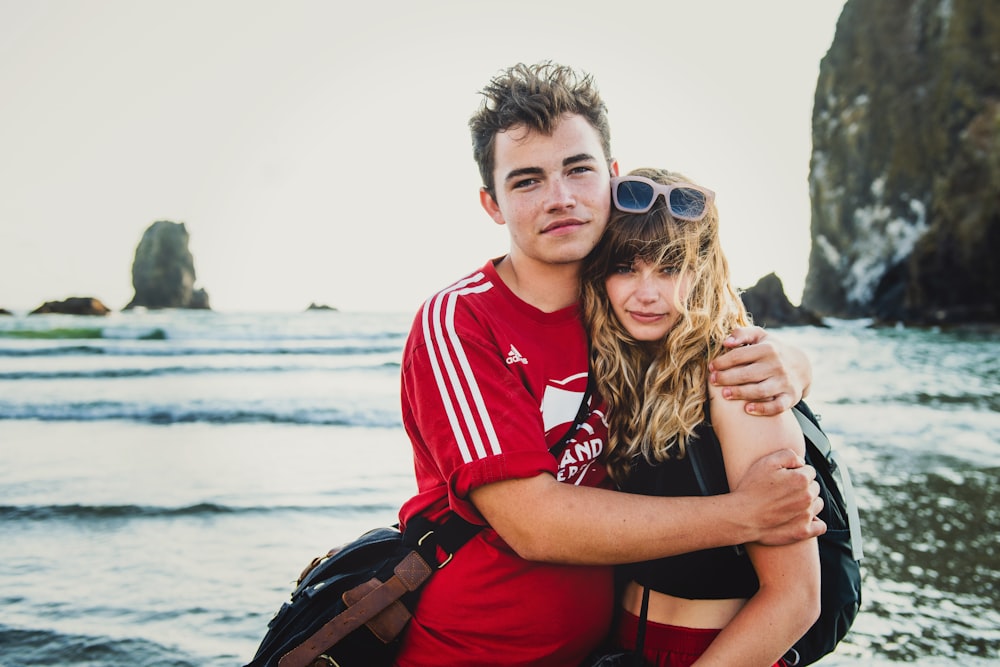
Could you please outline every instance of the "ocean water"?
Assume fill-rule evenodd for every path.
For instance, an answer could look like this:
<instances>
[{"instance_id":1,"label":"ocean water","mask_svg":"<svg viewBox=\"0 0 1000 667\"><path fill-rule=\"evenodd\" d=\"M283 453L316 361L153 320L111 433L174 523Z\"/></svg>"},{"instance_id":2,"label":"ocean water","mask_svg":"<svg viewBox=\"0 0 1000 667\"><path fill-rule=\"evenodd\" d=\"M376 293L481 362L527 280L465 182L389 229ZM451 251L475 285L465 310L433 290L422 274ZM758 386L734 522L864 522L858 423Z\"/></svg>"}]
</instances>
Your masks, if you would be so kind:
<instances>
[{"instance_id":1,"label":"ocean water","mask_svg":"<svg viewBox=\"0 0 1000 667\"><path fill-rule=\"evenodd\" d=\"M251 658L268 621L310 559L370 528L395 522L397 508L414 490L409 449L398 415L399 358L412 313L227 314L206 312L130 312L103 318L17 315L0 321L0 665L238 667ZM951 332L868 328L865 322L831 322L831 328L784 328L774 333L808 351L815 367L810 403L851 470L860 500L867 554L863 564L864 607L848 638L822 665L1000 665L1000 336L994 331Z\"/></svg>"}]
</instances>

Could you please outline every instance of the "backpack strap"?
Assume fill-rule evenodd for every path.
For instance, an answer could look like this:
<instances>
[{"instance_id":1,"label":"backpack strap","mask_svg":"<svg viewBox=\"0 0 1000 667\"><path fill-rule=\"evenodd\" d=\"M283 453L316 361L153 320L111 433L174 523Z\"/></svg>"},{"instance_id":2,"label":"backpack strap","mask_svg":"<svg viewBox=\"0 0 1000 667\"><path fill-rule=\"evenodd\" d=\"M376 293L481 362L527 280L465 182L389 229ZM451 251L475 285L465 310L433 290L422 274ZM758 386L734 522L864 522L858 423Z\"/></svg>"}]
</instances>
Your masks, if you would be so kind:
<instances>
[{"instance_id":1,"label":"backpack strap","mask_svg":"<svg viewBox=\"0 0 1000 667\"><path fill-rule=\"evenodd\" d=\"M831 472L835 477L842 492L843 499L848 516L848 525L850 529L853 559L860 561L863 557L863 551L862 538L860 530L860 518L852 483L849 472L847 467L840 464L839 458L833 449L828 437L808 415L797 405L792 410L802 429L804 436L829 463Z\"/></svg>"},{"instance_id":2,"label":"backpack strap","mask_svg":"<svg viewBox=\"0 0 1000 667\"><path fill-rule=\"evenodd\" d=\"M590 413L590 405L591 399L596 393L596 384L592 372L588 372L588 383L575 416L568 426L567 430L558 442L548 448L549 452L555 455L561 447L565 445L576 433L579 426L585 422Z\"/></svg>"},{"instance_id":3,"label":"backpack strap","mask_svg":"<svg viewBox=\"0 0 1000 667\"><path fill-rule=\"evenodd\" d=\"M643 590L641 602L639 621L636 637L636 645L633 657L633 663L634 667L643 667L646 663L644 657L644 650L648 613L648 609L651 589L648 586L642 585Z\"/></svg>"},{"instance_id":4,"label":"backpack strap","mask_svg":"<svg viewBox=\"0 0 1000 667\"><path fill-rule=\"evenodd\" d=\"M420 515L413 516L407 524L403 537L403 543L418 552L427 563L438 569L447 565L458 550L481 530L484 526L469 522L450 510L439 522L435 523Z\"/></svg>"},{"instance_id":5,"label":"backpack strap","mask_svg":"<svg viewBox=\"0 0 1000 667\"><path fill-rule=\"evenodd\" d=\"M689 458L692 470L702 496L721 495L730 492L723 457L721 445L711 423L710 408L709 401L705 400L703 408L704 418L703 424L699 425L699 438L690 440L687 444L685 457ZM736 554L740 556L746 554L743 544L731 545Z\"/></svg>"},{"instance_id":6,"label":"backpack strap","mask_svg":"<svg viewBox=\"0 0 1000 667\"><path fill-rule=\"evenodd\" d=\"M719 495L729 492L728 480L726 476L721 446L711 422L710 403L706 400L703 405L703 424L698 427L698 437L692 439L687 443L685 455L690 459L694 475L702 496Z\"/></svg>"},{"instance_id":7,"label":"backpack strap","mask_svg":"<svg viewBox=\"0 0 1000 667\"><path fill-rule=\"evenodd\" d=\"M818 425L818 421L806 404L801 402L790 409L796 418L807 441L807 448L811 445L817 453L826 460L842 494L847 515L850 531L853 558L860 561L863 557L863 549L859 513L853 487L847 467L842 465L828 437ZM712 428L712 437L700 439L690 444L687 449L696 480L702 495L718 495L729 491L720 444ZM706 401L705 419L710 425L710 412ZM742 545L735 545L737 552L742 554Z\"/></svg>"}]
</instances>

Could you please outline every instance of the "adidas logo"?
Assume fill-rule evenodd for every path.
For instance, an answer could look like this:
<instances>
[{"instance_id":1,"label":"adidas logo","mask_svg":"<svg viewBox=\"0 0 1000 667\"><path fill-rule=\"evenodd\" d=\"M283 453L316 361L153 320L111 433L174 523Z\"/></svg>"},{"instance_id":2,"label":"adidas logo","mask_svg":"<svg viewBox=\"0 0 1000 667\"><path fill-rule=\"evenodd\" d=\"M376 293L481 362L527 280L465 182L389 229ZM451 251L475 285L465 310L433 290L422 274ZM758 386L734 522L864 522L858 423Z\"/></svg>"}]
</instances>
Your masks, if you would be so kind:
<instances>
[{"instance_id":1,"label":"adidas logo","mask_svg":"<svg viewBox=\"0 0 1000 667\"><path fill-rule=\"evenodd\" d=\"M520 354L520 352L511 344L510 350L506 359L506 363L509 365L516 363L522 363L526 365L528 364L528 360Z\"/></svg>"}]
</instances>

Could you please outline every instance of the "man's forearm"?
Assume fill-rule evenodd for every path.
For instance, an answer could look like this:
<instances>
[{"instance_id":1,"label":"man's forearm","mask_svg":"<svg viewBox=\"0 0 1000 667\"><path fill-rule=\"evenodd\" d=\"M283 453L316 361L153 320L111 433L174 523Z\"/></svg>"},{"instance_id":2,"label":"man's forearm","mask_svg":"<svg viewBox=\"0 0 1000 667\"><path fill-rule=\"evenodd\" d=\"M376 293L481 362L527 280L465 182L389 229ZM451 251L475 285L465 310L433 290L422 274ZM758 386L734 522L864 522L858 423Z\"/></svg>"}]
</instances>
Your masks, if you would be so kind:
<instances>
[{"instance_id":1,"label":"man's forearm","mask_svg":"<svg viewBox=\"0 0 1000 667\"><path fill-rule=\"evenodd\" d=\"M740 521L741 511L730 494L720 496L671 498L642 496L607 490L564 485L544 475L532 479L504 481L475 490L472 499L489 523L512 548L527 560L573 564L617 564L649 560L703 549L753 541L759 537L747 522Z\"/></svg>"}]
</instances>

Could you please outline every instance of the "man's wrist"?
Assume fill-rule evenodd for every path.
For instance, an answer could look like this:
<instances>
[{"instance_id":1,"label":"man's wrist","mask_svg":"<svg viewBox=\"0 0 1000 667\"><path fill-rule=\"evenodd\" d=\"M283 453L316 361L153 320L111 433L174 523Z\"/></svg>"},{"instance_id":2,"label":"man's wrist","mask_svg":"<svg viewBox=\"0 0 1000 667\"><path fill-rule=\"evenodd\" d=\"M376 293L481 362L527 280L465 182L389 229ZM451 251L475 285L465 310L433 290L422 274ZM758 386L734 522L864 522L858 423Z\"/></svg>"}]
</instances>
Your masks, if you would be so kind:
<instances>
[{"instance_id":1,"label":"man's wrist","mask_svg":"<svg viewBox=\"0 0 1000 667\"><path fill-rule=\"evenodd\" d=\"M752 521L752 515L748 512L747 505L743 503L738 492L731 492L718 497L723 501L722 509L723 513L722 524L727 526L727 535L730 541L726 545L741 544L758 541L762 535L761 527Z\"/></svg>"}]
</instances>

